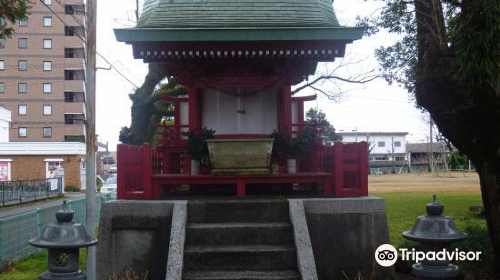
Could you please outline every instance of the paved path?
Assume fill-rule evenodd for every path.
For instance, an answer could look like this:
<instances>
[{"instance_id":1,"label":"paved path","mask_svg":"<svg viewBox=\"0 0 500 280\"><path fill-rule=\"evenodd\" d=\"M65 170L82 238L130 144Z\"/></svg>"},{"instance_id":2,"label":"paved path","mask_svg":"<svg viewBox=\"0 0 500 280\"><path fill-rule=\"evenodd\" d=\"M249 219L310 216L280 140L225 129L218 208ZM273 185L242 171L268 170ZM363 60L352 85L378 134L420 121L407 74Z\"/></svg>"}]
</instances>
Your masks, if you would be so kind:
<instances>
[{"instance_id":1,"label":"paved path","mask_svg":"<svg viewBox=\"0 0 500 280\"><path fill-rule=\"evenodd\" d=\"M0 219L3 218L28 212L41 208L48 207L56 205L62 205L62 200L69 200L78 198L85 197L85 194L81 193L64 193L65 197L44 202L38 202L30 203L25 205L13 206L11 208L0 210Z\"/></svg>"}]
</instances>

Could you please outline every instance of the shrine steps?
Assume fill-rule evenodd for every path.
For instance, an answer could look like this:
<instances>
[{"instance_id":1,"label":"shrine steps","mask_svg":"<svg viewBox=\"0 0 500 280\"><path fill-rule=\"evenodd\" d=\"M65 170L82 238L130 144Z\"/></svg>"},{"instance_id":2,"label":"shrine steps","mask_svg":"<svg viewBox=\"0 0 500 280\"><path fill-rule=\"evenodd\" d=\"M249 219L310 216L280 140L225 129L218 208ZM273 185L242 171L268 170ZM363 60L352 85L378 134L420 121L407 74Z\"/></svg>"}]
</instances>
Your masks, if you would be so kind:
<instances>
[{"instance_id":1,"label":"shrine steps","mask_svg":"<svg viewBox=\"0 0 500 280\"><path fill-rule=\"evenodd\" d=\"M278 222L274 223L192 223L187 225L186 234L186 240L187 244L196 245L234 245L232 244L247 245L257 244L264 245L284 245L293 243L292 224L285 222Z\"/></svg>"},{"instance_id":2,"label":"shrine steps","mask_svg":"<svg viewBox=\"0 0 500 280\"><path fill-rule=\"evenodd\" d=\"M186 273L184 279L189 280L299 280L300 276L294 271L204 271L200 272L190 272Z\"/></svg>"},{"instance_id":3,"label":"shrine steps","mask_svg":"<svg viewBox=\"0 0 500 280\"><path fill-rule=\"evenodd\" d=\"M183 280L297 280L301 278L297 268L297 254L293 237L293 228L289 220L288 201L284 200L267 200L263 201L241 200L232 200L228 201L218 201L188 202L188 223L186 227L186 239L184 253L184 267Z\"/></svg>"}]
</instances>

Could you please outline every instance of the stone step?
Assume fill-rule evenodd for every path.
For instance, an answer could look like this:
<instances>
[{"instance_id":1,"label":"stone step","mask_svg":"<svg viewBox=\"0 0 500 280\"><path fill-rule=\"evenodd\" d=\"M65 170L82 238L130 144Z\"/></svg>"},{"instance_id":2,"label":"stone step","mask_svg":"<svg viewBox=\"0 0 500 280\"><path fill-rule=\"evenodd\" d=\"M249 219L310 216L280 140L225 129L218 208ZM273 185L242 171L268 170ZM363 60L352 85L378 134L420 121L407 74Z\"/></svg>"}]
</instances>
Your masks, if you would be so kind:
<instances>
[{"instance_id":1,"label":"stone step","mask_svg":"<svg viewBox=\"0 0 500 280\"><path fill-rule=\"evenodd\" d=\"M188 206L188 223L238 223L243 222L248 223L257 222L261 223L274 222L289 222L288 200L269 199L263 200L238 199L238 200L189 201Z\"/></svg>"},{"instance_id":2,"label":"stone step","mask_svg":"<svg viewBox=\"0 0 500 280\"><path fill-rule=\"evenodd\" d=\"M191 245L238 245L253 244L268 245L293 244L293 229L291 223L283 222L277 223L191 223L187 225L186 232L186 244Z\"/></svg>"},{"instance_id":3,"label":"stone step","mask_svg":"<svg viewBox=\"0 0 500 280\"><path fill-rule=\"evenodd\" d=\"M209 270L292 270L297 268L296 255L296 251L294 246L276 245L261 245L217 246L192 246L188 245L185 249L184 254L184 267L186 271Z\"/></svg>"},{"instance_id":4,"label":"stone step","mask_svg":"<svg viewBox=\"0 0 500 280\"><path fill-rule=\"evenodd\" d=\"M293 270L287 270L283 271L186 271L183 276L183 280L300 280L300 276L298 272Z\"/></svg>"}]
</instances>

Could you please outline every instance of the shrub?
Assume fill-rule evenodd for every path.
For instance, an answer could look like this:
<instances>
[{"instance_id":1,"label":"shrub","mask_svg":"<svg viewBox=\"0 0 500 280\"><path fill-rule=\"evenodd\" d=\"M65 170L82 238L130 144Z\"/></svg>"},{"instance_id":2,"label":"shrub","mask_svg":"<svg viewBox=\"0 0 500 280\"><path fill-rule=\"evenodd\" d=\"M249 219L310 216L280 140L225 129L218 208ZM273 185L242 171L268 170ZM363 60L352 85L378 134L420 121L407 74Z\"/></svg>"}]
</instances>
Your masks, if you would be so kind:
<instances>
[{"instance_id":1,"label":"shrub","mask_svg":"<svg viewBox=\"0 0 500 280\"><path fill-rule=\"evenodd\" d=\"M466 240L452 245L452 249L458 248L461 251L466 251L464 252L473 251L478 251L482 252L480 256L480 260L473 263L480 265L493 266L493 257L491 241L489 236L488 229L476 223L471 222L466 224L463 230L468 236Z\"/></svg>"},{"instance_id":2,"label":"shrub","mask_svg":"<svg viewBox=\"0 0 500 280\"><path fill-rule=\"evenodd\" d=\"M67 185L67 187L66 185L64 189L65 191L66 192L80 192L80 189L76 187L71 185Z\"/></svg>"}]
</instances>

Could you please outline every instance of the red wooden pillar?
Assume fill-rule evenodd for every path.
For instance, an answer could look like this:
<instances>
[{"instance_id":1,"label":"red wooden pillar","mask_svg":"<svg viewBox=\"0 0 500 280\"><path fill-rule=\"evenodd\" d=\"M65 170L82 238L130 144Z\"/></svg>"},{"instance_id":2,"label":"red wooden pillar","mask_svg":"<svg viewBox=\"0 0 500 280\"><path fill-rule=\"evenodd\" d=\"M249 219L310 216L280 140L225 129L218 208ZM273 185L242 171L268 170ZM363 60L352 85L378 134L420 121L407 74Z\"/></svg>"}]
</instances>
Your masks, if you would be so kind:
<instances>
[{"instance_id":1,"label":"red wooden pillar","mask_svg":"<svg viewBox=\"0 0 500 280\"><path fill-rule=\"evenodd\" d=\"M359 195L363 196L367 196L368 194L368 149L367 142L363 141L358 144L359 151L359 172L360 180L359 178L360 186L360 193Z\"/></svg>"},{"instance_id":2,"label":"red wooden pillar","mask_svg":"<svg viewBox=\"0 0 500 280\"><path fill-rule=\"evenodd\" d=\"M297 100L297 106L298 124L298 131L299 133L302 132L304 124L304 101L302 100Z\"/></svg>"},{"instance_id":3,"label":"red wooden pillar","mask_svg":"<svg viewBox=\"0 0 500 280\"><path fill-rule=\"evenodd\" d=\"M335 196L339 197L343 195L344 184L343 167L343 146L342 142L335 142L334 145L334 174Z\"/></svg>"},{"instance_id":4,"label":"red wooden pillar","mask_svg":"<svg viewBox=\"0 0 500 280\"><path fill-rule=\"evenodd\" d=\"M291 103L291 99L292 101L291 94L291 87L290 85L286 85L282 87L282 105L283 107L282 111L283 115L280 117L282 117L283 125L283 130L287 129L290 134L292 131L292 124Z\"/></svg>"},{"instance_id":5,"label":"red wooden pillar","mask_svg":"<svg viewBox=\"0 0 500 280\"><path fill-rule=\"evenodd\" d=\"M199 111L200 107L199 102L199 93L198 89L194 86L190 86L189 88L188 95L189 117L189 131L201 129L200 128L198 123L200 118L199 116L200 112Z\"/></svg>"},{"instance_id":6,"label":"red wooden pillar","mask_svg":"<svg viewBox=\"0 0 500 280\"><path fill-rule=\"evenodd\" d=\"M246 193L245 187L246 187L245 181L242 179L238 178L237 181L237 196L240 197L245 197Z\"/></svg>"},{"instance_id":7,"label":"red wooden pillar","mask_svg":"<svg viewBox=\"0 0 500 280\"><path fill-rule=\"evenodd\" d=\"M126 199L126 191L127 193L125 177L127 171L126 167L126 163L128 160L127 155L128 155L127 151L128 145L122 144L118 144L117 149L117 169L121 170L121 172L118 172L117 177L117 199Z\"/></svg>"},{"instance_id":8,"label":"red wooden pillar","mask_svg":"<svg viewBox=\"0 0 500 280\"><path fill-rule=\"evenodd\" d=\"M143 198L146 199L150 199L153 197L152 182L152 162L151 147L150 143L145 142L141 148L142 164L142 176L143 194Z\"/></svg>"}]
</instances>

